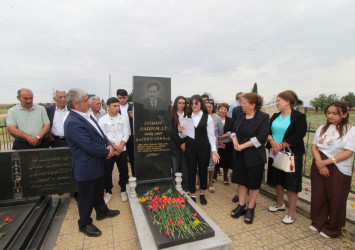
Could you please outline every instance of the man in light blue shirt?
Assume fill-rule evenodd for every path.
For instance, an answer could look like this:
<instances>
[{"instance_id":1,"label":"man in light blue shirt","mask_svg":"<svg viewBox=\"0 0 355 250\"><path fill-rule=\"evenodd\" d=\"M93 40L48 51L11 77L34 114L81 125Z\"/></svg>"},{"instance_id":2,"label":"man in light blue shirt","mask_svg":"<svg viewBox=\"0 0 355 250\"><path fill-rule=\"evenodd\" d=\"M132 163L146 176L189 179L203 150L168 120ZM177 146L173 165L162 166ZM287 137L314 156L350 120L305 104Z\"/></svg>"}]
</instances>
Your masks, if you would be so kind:
<instances>
[{"instance_id":1,"label":"man in light blue shirt","mask_svg":"<svg viewBox=\"0 0 355 250\"><path fill-rule=\"evenodd\" d=\"M243 94L243 92L238 92L236 95L235 99L237 99L233 102L232 102L229 108L228 115L228 117L232 118L232 113L234 108L240 106L241 98L241 97Z\"/></svg>"}]
</instances>

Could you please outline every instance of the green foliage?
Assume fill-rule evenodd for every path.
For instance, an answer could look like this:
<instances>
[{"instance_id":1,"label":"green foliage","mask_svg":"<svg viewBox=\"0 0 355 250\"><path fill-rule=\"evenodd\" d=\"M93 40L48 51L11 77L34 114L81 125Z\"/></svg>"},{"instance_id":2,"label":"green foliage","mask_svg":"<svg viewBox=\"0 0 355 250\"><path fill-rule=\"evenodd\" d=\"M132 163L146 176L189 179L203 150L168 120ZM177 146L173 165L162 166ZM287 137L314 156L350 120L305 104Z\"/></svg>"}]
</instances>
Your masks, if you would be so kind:
<instances>
[{"instance_id":1,"label":"green foliage","mask_svg":"<svg viewBox=\"0 0 355 250\"><path fill-rule=\"evenodd\" d=\"M328 96L324 94L320 94L319 96L311 100L310 103L316 110L318 112L319 107L322 111L329 103L339 100L338 96L336 94L332 94L328 95Z\"/></svg>"},{"instance_id":2,"label":"green foliage","mask_svg":"<svg viewBox=\"0 0 355 250\"><path fill-rule=\"evenodd\" d=\"M128 96L128 102L131 102L129 103L133 102L133 92L131 92Z\"/></svg>"},{"instance_id":3,"label":"green foliage","mask_svg":"<svg viewBox=\"0 0 355 250\"><path fill-rule=\"evenodd\" d=\"M251 92L254 93L258 94L258 89L256 81L254 84Z\"/></svg>"},{"instance_id":4,"label":"green foliage","mask_svg":"<svg viewBox=\"0 0 355 250\"><path fill-rule=\"evenodd\" d=\"M341 98L341 100L345 102L349 108L351 108L355 107L355 94L353 92L349 92L349 93Z\"/></svg>"}]
</instances>

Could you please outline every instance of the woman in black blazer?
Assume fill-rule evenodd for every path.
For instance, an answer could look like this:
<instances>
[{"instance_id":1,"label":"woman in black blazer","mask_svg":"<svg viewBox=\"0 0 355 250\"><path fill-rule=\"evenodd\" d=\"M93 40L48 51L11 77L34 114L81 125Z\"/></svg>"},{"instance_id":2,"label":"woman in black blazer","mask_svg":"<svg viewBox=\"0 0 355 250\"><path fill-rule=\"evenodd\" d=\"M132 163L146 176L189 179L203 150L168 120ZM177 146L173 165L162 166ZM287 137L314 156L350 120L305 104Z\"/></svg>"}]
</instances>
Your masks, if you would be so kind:
<instances>
[{"instance_id":1,"label":"woman in black blazer","mask_svg":"<svg viewBox=\"0 0 355 250\"><path fill-rule=\"evenodd\" d=\"M268 147L270 151L268 167L267 183L272 186L276 186L276 190L277 200L276 204L269 207L270 212L285 211L285 206L283 198L285 188L287 191L289 209L287 214L282 221L286 224L292 224L295 219L296 211L296 206L298 195L302 188L302 177L303 155L305 153L305 149L303 139L307 131L307 127L306 116L302 113L293 109L294 106L302 105L303 103L293 91L289 90L279 93L276 100L276 106L280 112L273 115L270 121L270 133L268 137ZM288 152L288 147L290 148L295 157L295 173L287 173L272 166L273 162L273 156L285 148Z\"/></svg>"},{"instance_id":2,"label":"woman in black blazer","mask_svg":"<svg viewBox=\"0 0 355 250\"><path fill-rule=\"evenodd\" d=\"M223 170L224 184L229 185L228 174L229 169L233 169L233 159L232 155L233 151L233 143L231 138L231 134L233 127L233 119L225 115L228 114L229 106L227 103L221 103L218 109L220 118L224 124L224 133L220 139L219 142L218 154L220 155L221 159L220 158L220 163L215 166L218 168L220 167L224 169ZM217 179L217 171L215 171L215 179Z\"/></svg>"},{"instance_id":3,"label":"woman in black blazer","mask_svg":"<svg viewBox=\"0 0 355 250\"><path fill-rule=\"evenodd\" d=\"M174 178L177 171L182 173L182 187L184 191L188 191L188 175L186 161L184 153L185 149L185 143L184 139L179 136L178 126L180 117L186 117L187 113L186 98L182 96L179 96L175 98L171 113L172 118L171 141L170 140L172 163L172 173Z\"/></svg>"},{"instance_id":4,"label":"woman in black blazer","mask_svg":"<svg viewBox=\"0 0 355 250\"><path fill-rule=\"evenodd\" d=\"M244 112L239 117L234 125L232 136L233 144L237 154L236 161L232 177L232 182L239 184L238 187L239 205L231 213L232 218L237 218L245 214L245 223L249 224L253 223L256 200L258 196L262 179L266 157L265 143L269 134L269 115L260 111L262 104L262 97L254 93L247 93L242 96L241 106L242 106ZM249 194L249 203L246 210L246 202L248 192Z\"/></svg>"}]
</instances>

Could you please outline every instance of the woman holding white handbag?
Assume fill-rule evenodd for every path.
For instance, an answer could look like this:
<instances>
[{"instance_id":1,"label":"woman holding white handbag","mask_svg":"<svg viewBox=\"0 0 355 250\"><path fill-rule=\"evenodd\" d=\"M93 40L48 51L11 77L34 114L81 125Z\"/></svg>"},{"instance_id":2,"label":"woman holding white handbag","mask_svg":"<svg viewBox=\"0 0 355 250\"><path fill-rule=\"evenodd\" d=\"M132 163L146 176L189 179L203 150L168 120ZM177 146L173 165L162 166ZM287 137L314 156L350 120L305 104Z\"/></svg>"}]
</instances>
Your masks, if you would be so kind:
<instances>
[{"instance_id":1,"label":"woman holding white handbag","mask_svg":"<svg viewBox=\"0 0 355 250\"><path fill-rule=\"evenodd\" d=\"M277 198L276 204L269 207L269 212L285 211L286 209L283 198L285 188L286 189L289 204L289 208L288 212L282 221L286 224L292 224L296 217L296 205L298 198L298 194L302 189L302 177L303 155L305 153L305 149L303 139L307 131L307 127L306 116L302 113L292 108L303 104L294 91L288 90L278 94L276 101L276 106L280 112L273 115L270 120L271 129L268 138L268 147L270 150L268 166L267 183L272 186L275 186ZM276 168L273 165L274 159L281 155L283 150L290 151L294 154L294 172L286 172Z\"/></svg>"}]
</instances>

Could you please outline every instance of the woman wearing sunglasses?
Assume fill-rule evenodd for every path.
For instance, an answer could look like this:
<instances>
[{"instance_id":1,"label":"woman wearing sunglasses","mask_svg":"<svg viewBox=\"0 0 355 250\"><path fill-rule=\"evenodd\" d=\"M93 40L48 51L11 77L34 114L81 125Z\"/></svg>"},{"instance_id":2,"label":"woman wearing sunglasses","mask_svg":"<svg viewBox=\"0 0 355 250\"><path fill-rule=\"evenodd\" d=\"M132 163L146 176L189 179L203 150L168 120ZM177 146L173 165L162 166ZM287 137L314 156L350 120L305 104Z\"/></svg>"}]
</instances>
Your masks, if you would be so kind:
<instances>
[{"instance_id":1,"label":"woman wearing sunglasses","mask_svg":"<svg viewBox=\"0 0 355 250\"><path fill-rule=\"evenodd\" d=\"M195 189L197 168L199 169L200 183L200 201L202 205L206 205L207 203L204 193L207 188L207 170L211 153L212 151L213 162L218 163L220 158L217 152L216 141L214 133L214 126L212 117L208 114L200 95L193 95L190 99L190 111L188 117L192 119L194 123L195 133L195 138L192 138L184 134L184 127L179 123L178 128L181 138L185 138L185 154L188 170L188 187L192 200L196 201Z\"/></svg>"}]
</instances>

